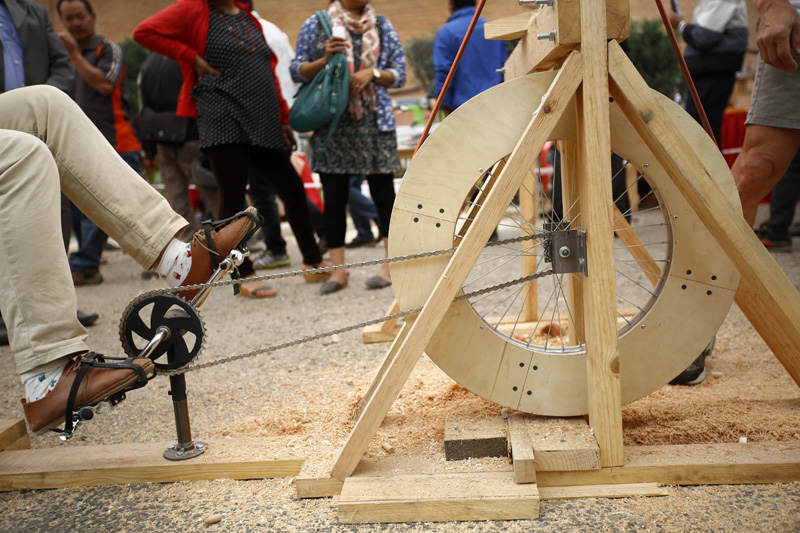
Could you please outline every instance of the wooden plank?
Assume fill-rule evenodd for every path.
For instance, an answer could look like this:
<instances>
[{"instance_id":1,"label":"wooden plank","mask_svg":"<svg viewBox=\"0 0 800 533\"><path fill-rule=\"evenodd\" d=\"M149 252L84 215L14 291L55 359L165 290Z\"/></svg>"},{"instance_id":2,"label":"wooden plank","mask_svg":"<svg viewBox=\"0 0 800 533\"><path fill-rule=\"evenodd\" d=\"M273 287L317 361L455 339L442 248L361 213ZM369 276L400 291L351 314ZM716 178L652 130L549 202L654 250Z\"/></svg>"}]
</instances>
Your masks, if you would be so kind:
<instances>
[{"instance_id":1,"label":"wooden plank","mask_svg":"<svg viewBox=\"0 0 800 533\"><path fill-rule=\"evenodd\" d=\"M515 15L487 22L484 26L484 38L490 40L508 40L519 39L526 35L528 27L533 16L533 12L524 12Z\"/></svg>"},{"instance_id":2,"label":"wooden plank","mask_svg":"<svg viewBox=\"0 0 800 533\"><path fill-rule=\"evenodd\" d=\"M705 166L702 158L671 121L633 65L615 41L609 43L609 70L612 81L611 91L620 108L662 165L685 198L740 272L741 277L736 302L796 383L800 386L800 294L761 243L742 216L740 206L732 203Z\"/></svg>"},{"instance_id":3,"label":"wooden plank","mask_svg":"<svg viewBox=\"0 0 800 533\"><path fill-rule=\"evenodd\" d=\"M267 449L264 439L248 438L212 441L204 454L190 460L173 462L163 458L162 453L170 443L125 444L101 446L64 446L56 448L0 452L0 491L27 489L40 489L153 482L161 483L219 479L255 479L294 476L298 474L304 459L289 458L276 460L254 459L253 457L264 457Z\"/></svg>"},{"instance_id":4,"label":"wooden plank","mask_svg":"<svg viewBox=\"0 0 800 533\"><path fill-rule=\"evenodd\" d=\"M299 477L295 479L297 499L302 499L331 497L340 494L342 490L343 481L330 477L307 477L303 478Z\"/></svg>"},{"instance_id":5,"label":"wooden plank","mask_svg":"<svg viewBox=\"0 0 800 533\"><path fill-rule=\"evenodd\" d=\"M508 421L508 430L512 461L514 469L514 478L516 483L536 483L536 470L534 453L526 425L525 420L522 416L514 414L509 416Z\"/></svg>"},{"instance_id":6,"label":"wooden plank","mask_svg":"<svg viewBox=\"0 0 800 533\"><path fill-rule=\"evenodd\" d=\"M576 187L577 153L575 141L559 141L556 146L560 154L561 169L562 211L565 220L569 221L572 227L578 227L582 223L580 220L581 206L580 198ZM566 278L569 315L570 320L567 324L568 338L570 345L577 345L582 344L585 337L585 316L583 304L583 280L576 275L571 275Z\"/></svg>"},{"instance_id":7,"label":"wooden plank","mask_svg":"<svg viewBox=\"0 0 800 533\"><path fill-rule=\"evenodd\" d=\"M613 207L614 225L615 233L626 247L633 258L638 261L637 266L642 269L654 287L657 285L661 277L662 271L646 247L636 233L631 227L627 220L619 210L615 204Z\"/></svg>"},{"instance_id":8,"label":"wooden plank","mask_svg":"<svg viewBox=\"0 0 800 533\"><path fill-rule=\"evenodd\" d=\"M530 234L536 226L537 217L536 202L536 195L538 194L537 179L533 172L528 172L525 177L519 191L519 211L528 224L520 226L520 236L524 237ZM538 318L538 293L536 280L530 280L523 289L524 298L522 319L527 322L535 322ZM536 270L537 262L535 243L528 241L521 241L520 245L522 252L521 264L522 268L521 276L527 276Z\"/></svg>"},{"instance_id":9,"label":"wooden plank","mask_svg":"<svg viewBox=\"0 0 800 533\"><path fill-rule=\"evenodd\" d=\"M588 274L584 279L583 288L589 421L599 445L602 466L620 466L623 462L620 369L620 361L616 320L616 280L612 217L611 162L608 74L608 62L606 42L606 4L595 0L580 0L580 23L582 34L582 51L584 55L582 97L578 98L578 155L579 171L578 187L581 199L581 214L583 226L587 228L586 251Z\"/></svg>"},{"instance_id":10,"label":"wooden plank","mask_svg":"<svg viewBox=\"0 0 800 533\"><path fill-rule=\"evenodd\" d=\"M540 500L569 499L594 498L623 498L641 496L668 496L670 492L664 487L660 487L658 483L633 483L629 484L597 485L572 486L560 487L539 487Z\"/></svg>"},{"instance_id":11,"label":"wooden plank","mask_svg":"<svg viewBox=\"0 0 800 533\"><path fill-rule=\"evenodd\" d=\"M458 249L454 254L403 342L397 357L378 385L381 390L370 400L343 448L331 473L333 477L342 480L350 476L406 381L418 359L431 339L493 231L516 192L524 176L533 166L544 143L564 113L580 82L582 55L575 53L558 73L510 157L504 170Z\"/></svg>"},{"instance_id":12,"label":"wooden plank","mask_svg":"<svg viewBox=\"0 0 800 533\"><path fill-rule=\"evenodd\" d=\"M539 494L535 484L521 485L514 483L513 476L508 473L484 472L464 474L397 476L368 478L349 478L345 480L338 506L340 523L352 524L359 523L418 522L505 520L530 519L539 517Z\"/></svg>"},{"instance_id":13,"label":"wooden plank","mask_svg":"<svg viewBox=\"0 0 800 533\"><path fill-rule=\"evenodd\" d=\"M17 419L6 419L0 420L0 451L5 450L22 439L27 435L27 427L24 419L19 418Z\"/></svg>"},{"instance_id":14,"label":"wooden plank","mask_svg":"<svg viewBox=\"0 0 800 533\"><path fill-rule=\"evenodd\" d=\"M450 461L486 457L506 457L508 449L508 439L505 421L499 415L488 418L478 418L468 415L447 415L445 422L444 440L445 456L446 460Z\"/></svg>"},{"instance_id":15,"label":"wooden plank","mask_svg":"<svg viewBox=\"0 0 800 533\"><path fill-rule=\"evenodd\" d=\"M358 421L364 409L375 393L381 381L389 368L395 360L399 349L406 337L411 325L410 321L412 317L407 317L396 337L392 340L392 344L385 357L375 377L354 411L352 417L352 421Z\"/></svg>"},{"instance_id":16,"label":"wooden plank","mask_svg":"<svg viewBox=\"0 0 800 533\"><path fill-rule=\"evenodd\" d=\"M31 444L30 435L26 433L23 437L12 443L6 447L4 451L22 450L26 450L31 449Z\"/></svg>"},{"instance_id":17,"label":"wooden plank","mask_svg":"<svg viewBox=\"0 0 800 533\"><path fill-rule=\"evenodd\" d=\"M736 443L665 446L630 446L625 448L625 464L621 467L609 467L593 471L559 472L538 472L539 487L654 482L664 485L695 485L789 483L800 480L800 442L773 442L740 444Z\"/></svg>"},{"instance_id":18,"label":"wooden plank","mask_svg":"<svg viewBox=\"0 0 800 533\"><path fill-rule=\"evenodd\" d=\"M535 456L535 467L538 472L551 471L573 471L596 470L601 468L599 447L587 423L583 417L570 418L551 418L526 415L524 418Z\"/></svg>"}]
</instances>

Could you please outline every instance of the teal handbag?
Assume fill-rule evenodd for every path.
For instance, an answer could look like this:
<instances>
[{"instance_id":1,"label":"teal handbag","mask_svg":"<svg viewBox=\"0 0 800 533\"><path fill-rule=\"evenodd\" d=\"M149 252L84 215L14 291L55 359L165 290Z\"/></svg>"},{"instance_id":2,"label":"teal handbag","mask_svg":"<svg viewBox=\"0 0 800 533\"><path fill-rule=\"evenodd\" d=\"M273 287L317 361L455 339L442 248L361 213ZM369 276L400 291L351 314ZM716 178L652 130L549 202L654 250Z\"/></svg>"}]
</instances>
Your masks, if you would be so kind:
<instances>
[{"instance_id":1,"label":"teal handbag","mask_svg":"<svg viewBox=\"0 0 800 533\"><path fill-rule=\"evenodd\" d=\"M346 58L343 53L336 53L331 56L327 65L315 75L312 81L302 86L290 111L290 123L293 129L300 132L306 132L313 131L330 124L327 136L323 145L327 143L337 126L340 118L348 104L350 75ZM332 35L332 25L327 12L323 10L316 13L319 23L329 40Z\"/></svg>"}]
</instances>

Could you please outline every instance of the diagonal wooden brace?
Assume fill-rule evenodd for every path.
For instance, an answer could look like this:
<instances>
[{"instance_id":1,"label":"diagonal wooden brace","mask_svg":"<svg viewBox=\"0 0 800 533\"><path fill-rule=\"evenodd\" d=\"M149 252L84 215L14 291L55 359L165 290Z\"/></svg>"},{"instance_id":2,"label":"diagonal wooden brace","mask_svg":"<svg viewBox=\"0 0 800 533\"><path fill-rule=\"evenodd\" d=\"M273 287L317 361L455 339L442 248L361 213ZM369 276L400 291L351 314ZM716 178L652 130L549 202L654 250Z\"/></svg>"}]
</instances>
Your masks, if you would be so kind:
<instances>
[{"instance_id":1,"label":"diagonal wooden brace","mask_svg":"<svg viewBox=\"0 0 800 533\"><path fill-rule=\"evenodd\" d=\"M343 480L351 475L376 432L458 292L524 177L534 165L539 153L576 91L582 77L582 55L575 51L563 65L510 157L503 171L480 211L409 331L394 360L381 379L378 388L365 407L338 458L331 472L332 477Z\"/></svg>"},{"instance_id":2,"label":"diagonal wooden brace","mask_svg":"<svg viewBox=\"0 0 800 533\"><path fill-rule=\"evenodd\" d=\"M612 41L608 44L611 93L624 113L670 176L687 201L740 272L741 279L736 299L738 305L796 383L800 386L800 294L766 250L742 216L740 206L732 204L709 173L699 156L659 105L650 89L617 43Z\"/></svg>"}]
</instances>

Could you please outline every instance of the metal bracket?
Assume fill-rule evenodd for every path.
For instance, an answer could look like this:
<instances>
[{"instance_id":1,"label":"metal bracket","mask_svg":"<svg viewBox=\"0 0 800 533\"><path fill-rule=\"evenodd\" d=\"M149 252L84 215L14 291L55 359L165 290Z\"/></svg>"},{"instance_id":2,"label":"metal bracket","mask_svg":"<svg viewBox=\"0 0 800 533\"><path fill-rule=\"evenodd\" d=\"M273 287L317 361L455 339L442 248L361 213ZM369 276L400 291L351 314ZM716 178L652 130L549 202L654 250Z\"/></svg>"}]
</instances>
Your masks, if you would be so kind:
<instances>
[{"instance_id":1,"label":"metal bracket","mask_svg":"<svg viewBox=\"0 0 800 533\"><path fill-rule=\"evenodd\" d=\"M545 261L552 263L554 274L579 273L588 276L585 233L581 230L553 229L545 246ZM569 225L563 221L559 223L546 225L557 228Z\"/></svg>"}]
</instances>

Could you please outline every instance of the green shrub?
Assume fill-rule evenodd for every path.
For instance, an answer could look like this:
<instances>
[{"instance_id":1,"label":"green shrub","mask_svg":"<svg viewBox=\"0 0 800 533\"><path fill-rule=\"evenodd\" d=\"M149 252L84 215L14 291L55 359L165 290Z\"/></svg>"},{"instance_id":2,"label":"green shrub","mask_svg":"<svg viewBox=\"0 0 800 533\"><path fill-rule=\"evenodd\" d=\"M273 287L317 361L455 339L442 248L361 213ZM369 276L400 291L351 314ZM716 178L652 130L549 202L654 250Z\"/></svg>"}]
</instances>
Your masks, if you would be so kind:
<instances>
[{"instance_id":1,"label":"green shrub","mask_svg":"<svg viewBox=\"0 0 800 533\"><path fill-rule=\"evenodd\" d=\"M128 94L128 100L130 107L129 111L131 115L138 115L141 109L139 99L139 93L137 84L137 80L142 64L149 53L146 49L129 37L122 42L118 43L126 59L127 67L125 82L127 86Z\"/></svg>"},{"instance_id":2,"label":"green shrub","mask_svg":"<svg viewBox=\"0 0 800 533\"><path fill-rule=\"evenodd\" d=\"M673 97L676 92L683 92L685 85L678 63L666 32L660 19L651 19L640 21L631 21L631 36L626 42L629 48L629 57L650 87L669 97Z\"/></svg>"}]
</instances>

